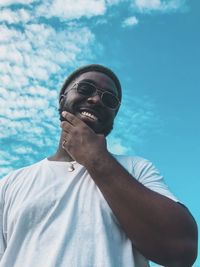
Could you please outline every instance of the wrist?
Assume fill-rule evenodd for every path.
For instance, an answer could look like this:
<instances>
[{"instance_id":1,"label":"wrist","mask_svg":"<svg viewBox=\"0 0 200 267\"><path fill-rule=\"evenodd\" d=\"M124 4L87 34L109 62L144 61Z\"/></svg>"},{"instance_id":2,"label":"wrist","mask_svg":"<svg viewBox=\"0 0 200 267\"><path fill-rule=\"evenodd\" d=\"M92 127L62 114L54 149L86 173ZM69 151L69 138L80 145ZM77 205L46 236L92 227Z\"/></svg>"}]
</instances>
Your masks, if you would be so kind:
<instances>
[{"instance_id":1,"label":"wrist","mask_svg":"<svg viewBox=\"0 0 200 267\"><path fill-rule=\"evenodd\" d=\"M105 150L97 151L87 162L85 165L85 166L89 173L91 173L96 172L94 173L102 172L107 170L110 163L110 160L113 159L113 158L109 151L107 149Z\"/></svg>"}]
</instances>

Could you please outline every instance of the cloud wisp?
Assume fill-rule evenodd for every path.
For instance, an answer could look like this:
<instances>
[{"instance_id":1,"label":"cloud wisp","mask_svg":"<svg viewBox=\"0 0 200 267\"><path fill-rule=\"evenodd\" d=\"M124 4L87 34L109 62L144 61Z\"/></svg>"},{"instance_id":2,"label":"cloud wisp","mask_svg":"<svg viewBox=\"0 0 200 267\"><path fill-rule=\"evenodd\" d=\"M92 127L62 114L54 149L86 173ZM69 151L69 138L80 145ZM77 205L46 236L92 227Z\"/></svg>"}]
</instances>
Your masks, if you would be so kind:
<instances>
[{"instance_id":1,"label":"cloud wisp","mask_svg":"<svg viewBox=\"0 0 200 267\"><path fill-rule=\"evenodd\" d=\"M155 12L155 11L164 13L167 12L173 12L181 9L185 7L186 3L186 1L184 0L170 0L166 1L160 0L134 0L132 4L133 9L141 13L146 13Z\"/></svg>"},{"instance_id":2,"label":"cloud wisp","mask_svg":"<svg viewBox=\"0 0 200 267\"><path fill-rule=\"evenodd\" d=\"M157 108L155 103L150 97L146 96L139 98L127 93L124 96L124 100L116 119L115 126L113 131L108 139L108 146L111 152L115 154L135 154L138 148L139 147L145 144L146 140L148 139L149 133L154 134L161 134L163 127L163 123L157 112ZM117 129L117 131L114 130Z\"/></svg>"},{"instance_id":3,"label":"cloud wisp","mask_svg":"<svg viewBox=\"0 0 200 267\"><path fill-rule=\"evenodd\" d=\"M135 16L132 16L127 18L123 21L122 26L122 27L126 28L127 27L131 27L137 25L139 21L138 20Z\"/></svg>"},{"instance_id":4,"label":"cloud wisp","mask_svg":"<svg viewBox=\"0 0 200 267\"><path fill-rule=\"evenodd\" d=\"M42 16L48 17L58 17L63 20L79 19L79 18L83 17L87 17L89 18L95 16L99 16L105 14L106 10L106 5L104 0L93 1L87 0L79 0L75 1L67 0L57 0L53 1L45 1L45 3L39 6L37 10L37 13ZM45 11L48 10L48 12Z\"/></svg>"},{"instance_id":5,"label":"cloud wisp","mask_svg":"<svg viewBox=\"0 0 200 267\"><path fill-rule=\"evenodd\" d=\"M168 6L158 0L151 1L139 0L132 1L112 0L80 0L76 1L68 0L49 0L45 1L35 0L0 0L0 104L0 154L1 176L8 172L12 166L15 168L29 164L47 155L56 147L59 130L59 124L57 110L57 97L59 89L66 76L72 69L89 62L99 61L97 57L102 44L99 42L93 27L91 27L90 19L101 18L107 20L106 15L114 6L120 8L122 1L129 8L131 4L133 14L136 10L142 12L155 9L162 10L170 7L179 8L184 1L170 0ZM132 144L141 139L142 133L138 134L136 129L139 118L144 120L144 127L148 127L146 121L153 116L144 107L143 111L131 110L121 111L121 113L134 121L131 130L133 134L129 139ZM127 142L122 142L122 137L129 136L126 129L110 135L109 143L115 153L124 153L134 149L134 145L130 148ZM138 24L138 19L133 15L122 21L123 27L128 28ZM124 124L120 117L116 124L122 129ZM87 22L83 23L84 18ZM108 19L112 19L112 15Z\"/></svg>"},{"instance_id":6,"label":"cloud wisp","mask_svg":"<svg viewBox=\"0 0 200 267\"><path fill-rule=\"evenodd\" d=\"M40 0L1 0L0 3L0 7L3 7L13 5L20 4L27 5L38 2Z\"/></svg>"},{"instance_id":7,"label":"cloud wisp","mask_svg":"<svg viewBox=\"0 0 200 267\"><path fill-rule=\"evenodd\" d=\"M56 143L55 138L58 134L59 128L57 109L57 97L60 86L71 69L94 59L93 45L98 48L98 44L95 40L95 36L87 26L82 26L78 24L70 25L53 25L50 23L38 21L36 9L30 10L21 7L13 9L7 7L1 10L3 15L0 18L0 122L0 141L1 175L5 174L12 166L19 167L19 160L23 166L34 161L38 156L42 157L51 146L55 147ZM12 1L7 1L6 4L12 4ZM9 161L9 165L5 163Z\"/></svg>"}]
</instances>

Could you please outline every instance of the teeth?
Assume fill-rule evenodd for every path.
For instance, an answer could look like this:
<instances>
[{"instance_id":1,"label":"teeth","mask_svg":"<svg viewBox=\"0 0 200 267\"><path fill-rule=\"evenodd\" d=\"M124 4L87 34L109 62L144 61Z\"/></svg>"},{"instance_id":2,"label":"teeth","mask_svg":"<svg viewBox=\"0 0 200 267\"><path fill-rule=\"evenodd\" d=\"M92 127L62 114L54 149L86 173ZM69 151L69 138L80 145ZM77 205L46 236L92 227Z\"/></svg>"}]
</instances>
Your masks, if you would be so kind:
<instances>
[{"instance_id":1,"label":"teeth","mask_svg":"<svg viewBox=\"0 0 200 267\"><path fill-rule=\"evenodd\" d=\"M81 113L81 114L90 118L94 120L97 120L97 117L90 113L85 111L84 111L82 112Z\"/></svg>"}]
</instances>

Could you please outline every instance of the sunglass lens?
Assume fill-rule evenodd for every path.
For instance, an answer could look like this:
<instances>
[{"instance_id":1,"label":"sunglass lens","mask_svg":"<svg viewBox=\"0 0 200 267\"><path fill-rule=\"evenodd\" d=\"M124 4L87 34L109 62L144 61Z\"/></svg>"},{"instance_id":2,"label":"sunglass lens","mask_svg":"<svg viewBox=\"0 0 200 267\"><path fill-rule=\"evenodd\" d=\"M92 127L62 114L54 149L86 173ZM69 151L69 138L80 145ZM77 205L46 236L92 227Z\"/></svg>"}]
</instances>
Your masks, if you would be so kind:
<instances>
[{"instance_id":1,"label":"sunglass lens","mask_svg":"<svg viewBox=\"0 0 200 267\"><path fill-rule=\"evenodd\" d=\"M77 89L78 93L83 94L81 95L89 96L93 94L96 90L92 84L81 82L83 83L79 83Z\"/></svg>"},{"instance_id":2,"label":"sunglass lens","mask_svg":"<svg viewBox=\"0 0 200 267\"><path fill-rule=\"evenodd\" d=\"M113 109L117 108L117 107L119 103L118 99L113 95L109 93L105 92L102 97L102 101L104 104L106 106Z\"/></svg>"}]
</instances>

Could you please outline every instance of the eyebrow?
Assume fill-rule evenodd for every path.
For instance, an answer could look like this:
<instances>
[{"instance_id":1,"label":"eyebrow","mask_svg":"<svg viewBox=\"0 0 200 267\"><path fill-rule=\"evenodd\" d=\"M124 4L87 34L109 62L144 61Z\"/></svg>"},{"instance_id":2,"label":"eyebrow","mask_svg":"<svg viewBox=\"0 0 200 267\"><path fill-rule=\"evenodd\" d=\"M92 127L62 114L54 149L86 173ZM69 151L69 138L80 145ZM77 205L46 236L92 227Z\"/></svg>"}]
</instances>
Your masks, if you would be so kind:
<instances>
[{"instance_id":1,"label":"eyebrow","mask_svg":"<svg viewBox=\"0 0 200 267\"><path fill-rule=\"evenodd\" d=\"M108 88L100 88L94 80L88 79L84 79L78 82L88 82L96 86L97 88L102 89L103 89L112 93L117 97L118 97L118 90L116 94L116 91Z\"/></svg>"}]
</instances>

